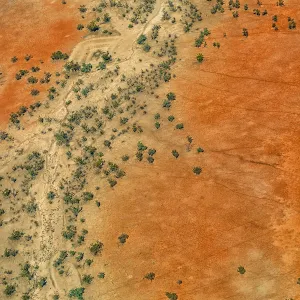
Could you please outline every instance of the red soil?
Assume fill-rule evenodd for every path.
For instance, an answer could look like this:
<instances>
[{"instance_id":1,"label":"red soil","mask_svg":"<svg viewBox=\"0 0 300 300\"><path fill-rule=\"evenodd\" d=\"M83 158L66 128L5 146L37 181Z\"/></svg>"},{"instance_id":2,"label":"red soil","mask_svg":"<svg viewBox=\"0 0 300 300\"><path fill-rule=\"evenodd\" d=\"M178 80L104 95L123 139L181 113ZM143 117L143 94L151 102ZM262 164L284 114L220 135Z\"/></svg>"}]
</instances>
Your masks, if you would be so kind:
<instances>
[{"instance_id":1,"label":"red soil","mask_svg":"<svg viewBox=\"0 0 300 300\"><path fill-rule=\"evenodd\" d=\"M80 15L77 8L80 4L68 2L65 6L59 1L11 1L1 0L0 23L2 30L0 36L0 70L3 74L4 78L0 84L0 123L7 122L10 113L16 111L20 105L27 105L36 101L45 99L45 90L54 84L55 76L54 72L59 71L62 64L51 62L50 55L55 51L59 50L69 53L74 45L79 41L82 34L76 29L77 25L80 21ZM37 73L30 73L27 77L32 75L41 78L46 71L52 73L52 79L50 84L39 84L31 85L26 82L26 77L17 82L15 75L19 70L31 68L33 66L38 66L42 69ZM39 89L42 93L37 97L32 97L30 94L31 89ZM27 54L34 56L30 61L26 62L23 57ZM19 60L15 63L10 62L13 56L17 56ZM44 61L43 65L40 61Z\"/></svg>"},{"instance_id":2,"label":"red soil","mask_svg":"<svg viewBox=\"0 0 300 300\"><path fill-rule=\"evenodd\" d=\"M229 12L221 25L212 29L212 35L208 39L208 49L193 48L194 36L181 37L179 53L181 59L176 70L177 78L171 84L171 90L177 94L174 115L181 118L185 125L183 140L188 133L206 150L201 156L184 154L176 162L168 155L174 146L170 144L158 150L157 162L152 166L141 166L129 172L128 176L114 192L106 192L99 230L94 232L96 237L104 240L106 250L101 260L109 265L98 267L109 270L108 286L99 286L97 293L104 299L165 299L165 291L177 292L180 300L261 299L300 299L300 289L296 283L299 276L299 253L300 233L299 220L300 172L299 155L300 137L299 120L300 110L299 99L300 89L299 58L299 30L291 31L287 29L287 16L298 18L299 14L292 5L282 8L275 7L275 1L264 1L269 12L267 17L253 16L252 10L256 5L250 3L250 12L240 12L240 19L234 20ZM130 236L126 245L117 248L117 237L123 231ZM279 15L279 32L272 30L271 14ZM190 171L195 164L203 167L203 172L198 178ZM152 283L148 282L142 277L149 272L155 272L157 277ZM196 62L196 55L200 52L204 53L205 61L201 65ZM247 272L241 276L236 270L242 264ZM242 37L242 30L245 26L249 31L249 38ZM213 40L222 43L219 50L212 47ZM160 139L169 140L168 133L164 132ZM179 279L183 281L182 286L175 283ZM223 32L227 32L227 38L223 38Z\"/></svg>"}]
</instances>

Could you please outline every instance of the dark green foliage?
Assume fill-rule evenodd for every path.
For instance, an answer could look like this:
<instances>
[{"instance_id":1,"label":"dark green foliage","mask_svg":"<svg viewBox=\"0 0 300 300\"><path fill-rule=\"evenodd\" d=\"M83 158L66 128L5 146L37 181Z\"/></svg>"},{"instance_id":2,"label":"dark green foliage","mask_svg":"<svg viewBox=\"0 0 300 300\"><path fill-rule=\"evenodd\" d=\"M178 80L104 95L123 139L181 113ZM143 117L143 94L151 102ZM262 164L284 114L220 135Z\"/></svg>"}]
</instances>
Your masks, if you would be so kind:
<instances>
[{"instance_id":1,"label":"dark green foliage","mask_svg":"<svg viewBox=\"0 0 300 300\"><path fill-rule=\"evenodd\" d=\"M37 203L34 201L32 200L25 205L24 206L25 211L29 214L34 214L36 211L38 207Z\"/></svg>"},{"instance_id":2,"label":"dark green foliage","mask_svg":"<svg viewBox=\"0 0 300 300\"><path fill-rule=\"evenodd\" d=\"M93 262L93 260L91 259L86 259L85 261L86 265L91 266Z\"/></svg>"},{"instance_id":3,"label":"dark green foliage","mask_svg":"<svg viewBox=\"0 0 300 300\"><path fill-rule=\"evenodd\" d=\"M91 284L94 278L94 277L88 274L84 274L86 275L83 275L82 282L85 284L89 284L87 285Z\"/></svg>"},{"instance_id":4,"label":"dark green foliage","mask_svg":"<svg viewBox=\"0 0 300 300\"><path fill-rule=\"evenodd\" d=\"M83 300L83 298L84 300L83 295L85 291L85 288L81 287L79 288L77 288L70 290L68 296L71 298L77 298L79 300Z\"/></svg>"},{"instance_id":5,"label":"dark green foliage","mask_svg":"<svg viewBox=\"0 0 300 300\"><path fill-rule=\"evenodd\" d=\"M288 17L288 28L292 30L295 29L296 29L296 24L295 20L290 17Z\"/></svg>"},{"instance_id":6,"label":"dark green foliage","mask_svg":"<svg viewBox=\"0 0 300 300\"><path fill-rule=\"evenodd\" d=\"M86 73L87 73L91 72L92 68L92 66L89 62L88 64L84 63L83 63L81 67L81 72Z\"/></svg>"},{"instance_id":7,"label":"dark green foliage","mask_svg":"<svg viewBox=\"0 0 300 300\"><path fill-rule=\"evenodd\" d=\"M183 123L180 123L176 125L175 128L181 130L179 129L184 129L184 127Z\"/></svg>"},{"instance_id":8,"label":"dark green foliage","mask_svg":"<svg viewBox=\"0 0 300 300\"><path fill-rule=\"evenodd\" d=\"M97 25L96 21L91 21L87 26L88 30L91 32L95 32L99 30L100 28L98 24Z\"/></svg>"},{"instance_id":9,"label":"dark green foliage","mask_svg":"<svg viewBox=\"0 0 300 300\"><path fill-rule=\"evenodd\" d=\"M77 232L77 230L76 226L72 225L68 225L67 228L67 230L62 232L63 237L68 240L70 240L74 238Z\"/></svg>"},{"instance_id":10,"label":"dark green foliage","mask_svg":"<svg viewBox=\"0 0 300 300\"><path fill-rule=\"evenodd\" d=\"M59 131L59 132L55 134L56 142L57 140L58 145L64 145L68 146L70 141L71 141L73 136L72 132L68 131L68 132L63 131Z\"/></svg>"},{"instance_id":11,"label":"dark green foliage","mask_svg":"<svg viewBox=\"0 0 300 300\"><path fill-rule=\"evenodd\" d=\"M122 233L118 238L120 243L123 244L125 244L127 240L129 237L130 236L124 233Z\"/></svg>"},{"instance_id":12,"label":"dark green foliage","mask_svg":"<svg viewBox=\"0 0 300 300\"><path fill-rule=\"evenodd\" d=\"M176 95L172 92L170 92L166 95L168 100L173 101L171 100L176 100Z\"/></svg>"},{"instance_id":13,"label":"dark green foliage","mask_svg":"<svg viewBox=\"0 0 300 300\"><path fill-rule=\"evenodd\" d=\"M84 27L84 25L82 24L78 24L77 26L77 30L82 30Z\"/></svg>"},{"instance_id":14,"label":"dark green foliage","mask_svg":"<svg viewBox=\"0 0 300 300\"><path fill-rule=\"evenodd\" d=\"M241 275L245 274L246 271L244 267L243 266L239 266L237 270Z\"/></svg>"},{"instance_id":15,"label":"dark green foliage","mask_svg":"<svg viewBox=\"0 0 300 300\"><path fill-rule=\"evenodd\" d=\"M148 156L147 158L148 162L152 164L154 162L154 158L152 156Z\"/></svg>"},{"instance_id":16,"label":"dark green foliage","mask_svg":"<svg viewBox=\"0 0 300 300\"><path fill-rule=\"evenodd\" d=\"M39 93L39 90L35 89L32 89L31 92L30 92L32 96L36 96L39 95L40 91Z\"/></svg>"},{"instance_id":17,"label":"dark green foliage","mask_svg":"<svg viewBox=\"0 0 300 300\"><path fill-rule=\"evenodd\" d=\"M166 292L166 294L164 295L166 295L168 299L173 300L177 300L178 298L177 294L175 293Z\"/></svg>"},{"instance_id":18,"label":"dark green foliage","mask_svg":"<svg viewBox=\"0 0 300 300\"><path fill-rule=\"evenodd\" d=\"M88 10L87 9L85 5L79 5L81 6L77 9L82 13L84 13Z\"/></svg>"},{"instance_id":19,"label":"dark green foliage","mask_svg":"<svg viewBox=\"0 0 300 300\"><path fill-rule=\"evenodd\" d=\"M34 273L30 271L31 266L30 265L29 263L25 263L25 264L21 266L21 269L20 276L23 277L27 278L29 280L33 279L34 275Z\"/></svg>"},{"instance_id":20,"label":"dark green foliage","mask_svg":"<svg viewBox=\"0 0 300 300\"><path fill-rule=\"evenodd\" d=\"M81 67L80 66L78 62L69 61L71 62L67 62L64 66L65 70L69 72L74 72L79 71Z\"/></svg>"},{"instance_id":21,"label":"dark green foliage","mask_svg":"<svg viewBox=\"0 0 300 300\"><path fill-rule=\"evenodd\" d=\"M151 272L149 273L148 273L143 277L146 279L150 280L151 281L155 279L155 273Z\"/></svg>"},{"instance_id":22,"label":"dark green foliage","mask_svg":"<svg viewBox=\"0 0 300 300\"><path fill-rule=\"evenodd\" d=\"M203 170L199 167L194 167L193 169L193 173L197 175L199 175L202 171Z\"/></svg>"},{"instance_id":23,"label":"dark green foliage","mask_svg":"<svg viewBox=\"0 0 300 300\"><path fill-rule=\"evenodd\" d=\"M15 257L18 253L20 251L13 249L8 249L6 248L4 252L4 257L11 257L11 256Z\"/></svg>"},{"instance_id":24,"label":"dark green foliage","mask_svg":"<svg viewBox=\"0 0 300 300\"><path fill-rule=\"evenodd\" d=\"M143 144L143 143L139 141L137 145L138 151L143 151L147 150L148 147Z\"/></svg>"},{"instance_id":25,"label":"dark green foliage","mask_svg":"<svg viewBox=\"0 0 300 300\"><path fill-rule=\"evenodd\" d=\"M169 116L168 117L168 121L173 122L175 118L175 117L171 115Z\"/></svg>"},{"instance_id":26,"label":"dark green foliage","mask_svg":"<svg viewBox=\"0 0 300 300\"><path fill-rule=\"evenodd\" d=\"M140 151L139 150L136 154L136 159L137 157L138 161L142 161L143 159L143 153Z\"/></svg>"},{"instance_id":27,"label":"dark green foliage","mask_svg":"<svg viewBox=\"0 0 300 300\"><path fill-rule=\"evenodd\" d=\"M103 279L105 278L105 273L104 272L100 272L98 275L98 278Z\"/></svg>"},{"instance_id":28,"label":"dark green foliage","mask_svg":"<svg viewBox=\"0 0 300 300\"><path fill-rule=\"evenodd\" d=\"M113 188L117 183L117 181L113 179L109 178L108 181L111 188Z\"/></svg>"},{"instance_id":29,"label":"dark green foliage","mask_svg":"<svg viewBox=\"0 0 300 300\"><path fill-rule=\"evenodd\" d=\"M197 148L197 153L201 153L205 151L200 147Z\"/></svg>"},{"instance_id":30,"label":"dark green foliage","mask_svg":"<svg viewBox=\"0 0 300 300\"><path fill-rule=\"evenodd\" d=\"M165 101L164 99L162 106L165 108L169 109L171 106L171 101L166 99Z\"/></svg>"},{"instance_id":31,"label":"dark green foliage","mask_svg":"<svg viewBox=\"0 0 300 300\"><path fill-rule=\"evenodd\" d=\"M90 248L90 252L94 255L102 254L101 253L103 249L103 245L104 246L102 242L98 241L94 242L96 243L91 244L89 250Z\"/></svg>"},{"instance_id":32,"label":"dark green foliage","mask_svg":"<svg viewBox=\"0 0 300 300\"><path fill-rule=\"evenodd\" d=\"M129 160L129 156L127 155L123 155L122 157L122 161L128 161Z\"/></svg>"},{"instance_id":33,"label":"dark green foliage","mask_svg":"<svg viewBox=\"0 0 300 300\"><path fill-rule=\"evenodd\" d=\"M155 120L159 120L160 118L160 114L158 113L156 113L154 117Z\"/></svg>"},{"instance_id":34,"label":"dark green foliage","mask_svg":"<svg viewBox=\"0 0 300 300\"><path fill-rule=\"evenodd\" d=\"M19 240L23 237L24 233L24 232L17 230L13 230L13 231L10 237L8 238L11 240Z\"/></svg>"},{"instance_id":35,"label":"dark green foliage","mask_svg":"<svg viewBox=\"0 0 300 300\"><path fill-rule=\"evenodd\" d=\"M176 150L172 150L172 155L177 159L179 156L179 154Z\"/></svg>"},{"instance_id":36,"label":"dark green foliage","mask_svg":"<svg viewBox=\"0 0 300 300\"><path fill-rule=\"evenodd\" d=\"M243 36L248 37L249 34L247 29L245 28L244 27L242 33L243 31Z\"/></svg>"},{"instance_id":37,"label":"dark green foliage","mask_svg":"<svg viewBox=\"0 0 300 300\"><path fill-rule=\"evenodd\" d=\"M146 52L149 52L151 48L152 47L148 44L146 44L143 46L143 50Z\"/></svg>"},{"instance_id":38,"label":"dark green foliage","mask_svg":"<svg viewBox=\"0 0 300 300\"><path fill-rule=\"evenodd\" d=\"M200 63L202 63L204 60L204 55L201 53L199 53L196 57L197 61Z\"/></svg>"},{"instance_id":39,"label":"dark green foliage","mask_svg":"<svg viewBox=\"0 0 300 300\"><path fill-rule=\"evenodd\" d=\"M152 156L156 153L156 150L154 149L149 149L148 152L149 155Z\"/></svg>"},{"instance_id":40,"label":"dark green foliage","mask_svg":"<svg viewBox=\"0 0 300 300\"><path fill-rule=\"evenodd\" d=\"M6 286L4 290L4 294L7 296L10 296L14 294L16 291L16 286L14 285L9 284L7 285Z\"/></svg>"},{"instance_id":41,"label":"dark green foliage","mask_svg":"<svg viewBox=\"0 0 300 300\"><path fill-rule=\"evenodd\" d=\"M108 147L109 149L111 146L111 142L109 140L105 140L104 142L104 146Z\"/></svg>"},{"instance_id":42,"label":"dark green foliage","mask_svg":"<svg viewBox=\"0 0 300 300\"><path fill-rule=\"evenodd\" d=\"M39 279L38 284L40 288L41 286L41 288L45 286L47 283L47 278L45 277L43 277Z\"/></svg>"},{"instance_id":43,"label":"dark green foliage","mask_svg":"<svg viewBox=\"0 0 300 300\"><path fill-rule=\"evenodd\" d=\"M159 122L155 122L155 126L157 130L158 129L160 128L160 123Z\"/></svg>"},{"instance_id":44,"label":"dark green foliage","mask_svg":"<svg viewBox=\"0 0 300 300\"><path fill-rule=\"evenodd\" d=\"M84 192L82 196L83 200L86 202L92 200L94 197L93 193L89 192Z\"/></svg>"},{"instance_id":45,"label":"dark green foliage","mask_svg":"<svg viewBox=\"0 0 300 300\"><path fill-rule=\"evenodd\" d=\"M200 33L199 37L195 40L195 46L199 48L200 47L205 43L205 36L206 36L210 35L210 31L206 28L204 28L204 30L200 32Z\"/></svg>"},{"instance_id":46,"label":"dark green foliage","mask_svg":"<svg viewBox=\"0 0 300 300\"><path fill-rule=\"evenodd\" d=\"M98 71L99 70L105 70L106 68L106 63L104 62L99 62L98 66L96 67Z\"/></svg>"},{"instance_id":47,"label":"dark green foliage","mask_svg":"<svg viewBox=\"0 0 300 300\"><path fill-rule=\"evenodd\" d=\"M34 84L38 82L38 79L36 77L30 76L31 77L27 78L27 82L31 84Z\"/></svg>"},{"instance_id":48,"label":"dark green foliage","mask_svg":"<svg viewBox=\"0 0 300 300\"><path fill-rule=\"evenodd\" d=\"M108 13L105 13L103 19L105 23L106 23L110 22L111 18Z\"/></svg>"},{"instance_id":49,"label":"dark green foliage","mask_svg":"<svg viewBox=\"0 0 300 300\"><path fill-rule=\"evenodd\" d=\"M137 40L137 43L140 44L144 44L147 39L147 37L146 36L142 34L142 35L139 36Z\"/></svg>"},{"instance_id":50,"label":"dark green foliage","mask_svg":"<svg viewBox=\"0 0 300 300\"><path fill-rule=\"evenodd\" d=\"M53 52L51 56L51 59L54 60L67 60L69 57L70 56L66 53L61 52L63 51L55 51L57 52Z\"/></svg>"},{"instance_id":51,"label":"dark green foliage","mask_svg":"<svg viewBox=\"0 0 300 300\"><path fill-rule=\"evenodd\" d=\"M49 191L51 192L48 192L47 197L48 200L53 200L55 197L56 196L54 192L53 191Z\"/></svg>"}]
</instances>

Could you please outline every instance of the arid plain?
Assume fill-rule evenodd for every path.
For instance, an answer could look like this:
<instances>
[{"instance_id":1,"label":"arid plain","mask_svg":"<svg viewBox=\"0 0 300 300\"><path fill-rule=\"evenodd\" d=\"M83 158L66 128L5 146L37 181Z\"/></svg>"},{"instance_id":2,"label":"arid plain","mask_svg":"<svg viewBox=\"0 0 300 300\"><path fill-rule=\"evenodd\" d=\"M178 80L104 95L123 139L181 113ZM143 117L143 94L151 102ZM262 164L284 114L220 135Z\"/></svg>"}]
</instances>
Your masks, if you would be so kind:
<instances>
[{"instance_id":1,"label":"arid plain","mask_svg":"<svg viewBox=\"0 0 300 300\"><path fill-rule=\"evenodd\" d=\"M17 1L1 1L0 18L0 54L1 182L0 222L1 238L0 253L1 299L50 299L209 300L235 299L300 300L299 246L300 242L299 206L300 186L299 174L300 115L299 30L300 8L296 0L206 1L202 0L72 1Z\"/></svg>"}]
</instances>

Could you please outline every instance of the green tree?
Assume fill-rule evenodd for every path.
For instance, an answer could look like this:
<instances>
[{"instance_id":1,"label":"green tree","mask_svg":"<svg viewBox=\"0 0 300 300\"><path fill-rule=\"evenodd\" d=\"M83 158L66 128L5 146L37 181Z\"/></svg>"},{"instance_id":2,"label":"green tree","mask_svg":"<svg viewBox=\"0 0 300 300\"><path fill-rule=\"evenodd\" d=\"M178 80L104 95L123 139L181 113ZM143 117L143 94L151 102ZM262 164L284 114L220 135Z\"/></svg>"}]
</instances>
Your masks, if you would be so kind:
<instances>
[{"instance_id":1,"label":"green tree","mask_svg":"<svg viewBox=\"0 0 300 300\"><path fill-rule=\"evenodd\" d=\"M85 288L81 287L79 288L71 289L69 292L68 296L71 298L78 298L76 299L81 300L85 299L83 297L84 291L85 293Z\"/></svg>"},{"instance_id":2,"label":"green tree","mask_svg":"<svg viewBox=\"0 0 300 300\"><path fill-rule=\"evenodd\" d=\"M199 53L196 57L197 61L200 63L202 63L204 60L204 58L203 54Z\"/></svg>"},{"instance_id":3,"label":"green tree","mask_svg":"<svg viewBox=\"0 0 300 300\"><path fill-rule=\"evenodd\" d=\"M155 279L155 273L151 272L149 273L148 273L143 277L146 279L151 281Z\"/></svg>"},{"instance_id":4,"label":"green tree","mask_svg":"<svg viewBox=\"0 0 300 300\"><path fill-rule=\"evenodd\" d=\"M7 296L10 296L14 294L16 291L16 286L14 285L9 284L7 285L6 286L4 290L4 294Z\"/></svg>"},{"instance_id":5,"label":"green tree","mask_svg":"<svg viewBox=\"0 0 300 300\"><path fill-rule=\"evenodd\" d=\"M102 242L98 241L96 241L96 242L90 245L90 252L94 255L96 256L97 255L100 253L100 255L103 249L103 245L104 246Z\"/></svg>"}]
</instances>

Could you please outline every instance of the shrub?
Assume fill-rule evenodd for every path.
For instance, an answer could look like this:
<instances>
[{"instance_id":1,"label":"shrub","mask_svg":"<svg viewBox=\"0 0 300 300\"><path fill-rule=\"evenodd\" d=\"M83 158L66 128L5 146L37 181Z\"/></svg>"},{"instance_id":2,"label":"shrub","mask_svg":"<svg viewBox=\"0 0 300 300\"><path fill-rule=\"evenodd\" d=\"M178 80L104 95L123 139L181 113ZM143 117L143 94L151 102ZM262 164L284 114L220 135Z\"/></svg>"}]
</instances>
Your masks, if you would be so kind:
<instances>
[{"instance_id":1,"label":"shrub","mask_svg":"<svg viewBox=\"0 0 300 300\"><path fill-rule=\"evenodd\" d=\"M197 153L201 153L205 151L200 147L197 148Z\"/></svg>"},{"instance_id":2,"label":"shrub","mask_svg":"<svg viewBox=\"0 0 300 300\"><path fill-rule=\"evenodd\" d=\"M180 123L176 125L175 128L180 130L183 129L184 129L184 127L183 123Z\"/></svg>"},{"instance_id":3,"label":"shrub","mask_svg":"<svg viewBox=\"0 0 300 300\"><path fill-rule=\"evenodd\" d=\"M156 153L156 150L154 149L149 149L148 152L149 155L152 156Z\"/></svg>"},{"instance_id":4,"label":"shrub","mask_svg":"<svg viewBox=\"0 0 300 300\"><path fill-rule=\"evenodd\" d=\"M171 100L176 100L176 95L172 92L170 92L166 95L168 100L173 101Z\"/></svg>"},{"instance_id":5,"label":"shrub","mask_svg":"<svg viewBox=\"0 0 300 300\"><path fill-rule=\"evenodd\" d=\"M55 51L57 52L53 52L51 56L51 59L54 60L67 60L69 57L70 56L66 53L64 53L60 51Z\"/></svg>"},{"instance_id":6,"label":"shrub","mask_svg":"<svg viewBox=\"0 0 300 300\"><path fill-rule=\"evenodd\" d=\"M84 291L85 293L85 288L81 287L79 288L71 289L69 292L68 296L71 298L78 298L76 299L81 300L85 299L83 297Z\"/></svg>"},{"instance_id":7,"label":"shrub","mask_svg":"<svg viewBox=\"0 0 300 300\"><path fill-rule=\"evenodd\" d=\"M100 28L96 22L95 21L91 21L87 26L88 30L91 32L95 32L99 30Z\"/></svg>"},{"instance_id":8,"label":"shrub","mask_svg":"<svg viewBox=\"0 0 300 300\"><path fill-rule=\"evenodd\" d=\"M123 244L125 244L127 240L129 237L130 236L124 233L122 233L118 238L120 243Z\"/></svg>"},{"instance_id":9,"label":"shrub","mask_svg":"<svg viewBox=\"0 0 300 300\"><path fill-rule=\"evenodd\" d=\"M94 277L88 274L84 274L86 275L83 275L82 282L86 284L91 284L94 278Z\"/></svg>"},{"instance_id":10,"label":"shrub","mask_svg":"<svg viewBox=\"0 0 300 300\"><path fill-rule=\"evenodd\" d=\"M82 24L78 24L77 26L77 30L82 30L84 27L84 25Z\"/></svg>"},{"instance_id":11,"label":"shrub","mask_svg":"<svg viewBox=\"0 0 300 300\"><path fill-rule=\"evenodd\" d=\"M103 279L105 278L105 273L104 272L100 272L98 275L98 278Z\"/></svg>"},{"instance_id":12,"label":"shrub","mask_svg":"<svg viewBox=\"0 0 300 300\"><path fill-rule=\"evenodd\" d=\"M24 233L24 232L17 230L13 230L13 231L10 237L8 238L11 240L19 240L23 237Z\"/></svg>"},{"instance_id":13,"label":"shrub","mask_svg":"<svg viewBox=\"0 0 300 300\"><path fill-rule=\"evenodd\" d=\"M151 281L155 279L155 273L151 272L149 273L148 273L143 277L146 279Z\"/></svg>"},{"instance_id":14,"label":"shrub","mask_svg":"<svg viewBox=\"0 0 300 300\"><path fill-rule=\"evenodd\" d=\"M154 162L154 158L151 156L150 156L147 158L148 162L152 164Z\"/></svg>"},{"instance_id":15,"label":"shrub","mask_svg":"<svg viewBox=\"0 0 300 300\"><path fill-rule=\"evenodd\" d=\"M199 175L202 171L203 170L199 167L194 167L193 169L193 173L197 175Z\"/></svg>"},{"instance_id":16,"label":"shrub","mask_svg":"<svg viewBox=\"0 0 300 300\"><path fill-rule=\"evenodd\" d=\"M104 15L104 19L103 19L105 23L106 23L110 22L111 18L108 13L105 13Z\"/></svg>"},{"instance_id":17,"label":"shrub","mask_svg":"<svg viewBox=\"0 0 300 300\"><path fill-rule=\"evenodd\" d=\"M47 283L47 278L46 277L42 277L38 282L39 287L41 287L41 288L45 286Z\"/></svg>"},{"instance_id":18,"label":"shrub","mask_svg":"<svg viewBox=\"0 0 300 300\"><path fill-rule=\"evenodd\" d=\"M14 294L16 291L16 286L14 285L9 284L7 285L6 286L4 290L4 294L7 296L10 296Z\"/></svg>"},{"instance_id":19,"label":"shrub","mask_svg":"<svg viewBox=\"0 0 300 300\"><path fill-rule=\"evenodd\" d=\"M143 144L143 143L139 141L137 145L138 151L143 151L147 150L148 147Z\"/></svg>"},{"instance_id":20,"label":"shrub","mask_svg":"<svg viewBox=\"0 0 300 300\"><path fill-rule=\"evenodd\" d=\"M144 44L147 39L147 37L146 36L142 34L142 35L139 36L137 40L137 43L140 44Z\"/></svg>"},{"instance_id":21,"label":"shrub","mask_svg":"<svg viewBox=\"0 0 300 300\"><path fill-rule=\"evenodd\" d=\"M248 37L249 33L248 35L248 30L245 28L243 28L243 36Z\"/></svg>"},{"instance_id":22,"label":"shrub","mask_svg":"<svg viewBox=\"0 0 300 300\"><path fill-rule=\"evenodd\" d=\"M84 13L88 10L87 9L85 5L79 5L81 6L77 9L82 13Z\"/></svg>"},{"instance_id":23,"label":"shrub","mask_svg":"<svg viewBox=\"0 0 300 300\"><path fill-rule=\"evenodd\" d=\"M103 249L103 245L104 246L102 242L98 241L97 241L89 246L91 247L89 248L91 253L96 256L97 255L100 253L100 255Z\"/></svg>"},{"instance_id":24,"label":"shrub","mask_svg":"<svg viewBox=\"0 0 300 300\"><path fill-rule=\"evenodd\" d=\"M204 59L204 58L203 54L199 53L196 58L199 63L202 63Z\"/></svg>"},{"instance_id":25,"label":"shrub","mask_svg":"<svg viewBox=\"0 0 300 300\"><path fill-rule=\"evenodd\" d=\"M87 73L91 72L92 68L92 64L88 63L89 64L83 63L81 67L81 72L86 73Z\"/></svg>"},{"instance_id":26,"label":"shrub","mask_svg":"<svg viewBox=\"0 0 300 300\"><path fill-rule=\"evenodd\" d=\"M164 295L166 295L168 299L173 300L177 300L178 298L177 294L175 293L166 292L166 294Z\"/></svg>"},{"instance_id":27,"label":"shrub","mask_svg":"<svg viewBox=\"0 0 300 300\"><path fill-rule=\"evenodd\" d=\"M149 52L151 48L152 47L148 44L146 44L143 46L143 50L146 52Z\"/></svg>"},{"instance_id":28,"label":"shrub","mask_svg":"<svg viewBox=\"0 0 300 300\"><path fill-rule=\"evenodd\" d=\"M172 155L177 159L179 156L179 154L176 150L172 150Z\"/></svg>"},{"instance_id":29,"label":"shrub","mask_svg":"<svg viewBox=\"0 0 300 300\"><path fill-rule=\"evenodd\" d=\"M168 116L168 121L173 122L175 118L173 115L169 115L171 116Z\"/></svg>"},{"instance_id":30,"label":"shrub","mask_svg":"<svg viewBox=\"0 0 300 300\"><path fill-rule=\"evenodd\" d=\"M242 276L246 271L244 267L243 266L239 266L237 270Z\"/></svg>"}]
</instances>

